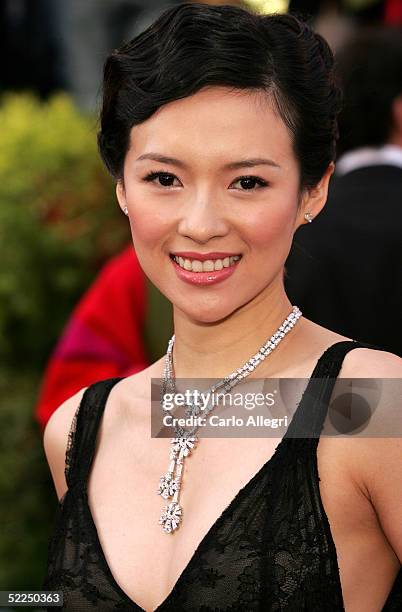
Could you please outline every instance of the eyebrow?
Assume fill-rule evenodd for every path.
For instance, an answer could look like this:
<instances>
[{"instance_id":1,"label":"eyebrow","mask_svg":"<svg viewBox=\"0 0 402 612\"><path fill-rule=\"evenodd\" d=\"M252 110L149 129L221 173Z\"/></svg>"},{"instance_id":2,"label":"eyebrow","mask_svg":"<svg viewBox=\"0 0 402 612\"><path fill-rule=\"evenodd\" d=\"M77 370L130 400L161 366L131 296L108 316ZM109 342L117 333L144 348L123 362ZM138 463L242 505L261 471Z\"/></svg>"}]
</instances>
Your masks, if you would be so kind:
<instances>
[{"instance_id":1,"label":"eyebrow","mask_svg":"<svg viewBox=\"0 0 402 612\"><path fill-rule=\"evenodd\" d=\"M260 165L268 165L272 167L281 168L277 163L270 159L262 158L249 158L228 163L223 166L223 169L231 170L246 167L248 168ZM136 161L140 161L148 159L176 166L185 169L188 167L182 160L159 154L150 152L151 153L144 154L138 157Z\"/></svg>"}]
</instances>

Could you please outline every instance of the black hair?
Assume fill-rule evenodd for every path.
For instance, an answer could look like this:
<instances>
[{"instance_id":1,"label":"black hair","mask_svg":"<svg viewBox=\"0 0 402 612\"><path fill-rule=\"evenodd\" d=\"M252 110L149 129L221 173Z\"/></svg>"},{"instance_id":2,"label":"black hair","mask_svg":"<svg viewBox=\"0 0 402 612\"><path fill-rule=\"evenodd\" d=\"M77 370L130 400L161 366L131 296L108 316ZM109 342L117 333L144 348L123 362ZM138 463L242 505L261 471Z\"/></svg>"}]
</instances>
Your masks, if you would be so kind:
<instances>
[{"instance_id":1,"label":"black hair","mask_svg":"<svg viewBox=\"0 0 402 612\"><path fill-rule=\"evenodd\" d=\"M392 127L392 101L402 93L402 27L384 27L368 28L354 35L336 54L336 74L338 81L344 92L343 108L339 116L340 137L338 144L338 155L349 150L365 146L379 146L387 143Z\"/></svg>"},{"instance_id":2,"label":"black hair","mask_svg":"<svg viewBox=\"0 0 402 612\"><path fill-rule=\"evenodd\" d=\"M103 95L98 142L100 153L108 169L116 179L122 179L124 160L128 148L131 128L147 119L164 104L194 94L205 86L218 85L239 89L262 90L271 96L280 115L290 132L294 151L300 165L300 189L313 187L319 182L336 153L337 119L341 101L341 93L335 81L333 71L333 55L328 43L305 22L292 15L283 14L263 15L230 5L213 6L187 2L168 9L148 28L107 58L104 69Z\"/></svg>"}]
</instances>

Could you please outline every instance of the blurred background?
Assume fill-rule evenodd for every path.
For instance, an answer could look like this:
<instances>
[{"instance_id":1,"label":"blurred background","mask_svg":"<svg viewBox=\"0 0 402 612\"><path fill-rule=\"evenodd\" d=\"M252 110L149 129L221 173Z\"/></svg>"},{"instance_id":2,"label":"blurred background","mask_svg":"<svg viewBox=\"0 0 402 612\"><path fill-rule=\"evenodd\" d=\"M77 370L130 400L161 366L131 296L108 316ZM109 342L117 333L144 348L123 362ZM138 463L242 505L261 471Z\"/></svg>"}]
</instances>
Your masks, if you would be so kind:
<instances>
[{"instance_id":1,"label":"blurred background","mask_svg":"<svg viewBox=\"0 0 402 612\"><path fill-rule=\"evenodd\" d=\"M143 276L130 243L128 225L115 202L114 185L101 164L96 147L97 118L103 62L109 52L147 27L160 13L175 2L159 0L0 0L0 397L0 590L39 589L44 575L48 542L58 502L43 452L42 439L44 425L60 403L83 386L106 377L134 373L164 354L171 331L171 307ZM247 2L226 2L266 13L289 11L309 20L328 41L336 54L341 53L361 30L377 31L402 25L402 0L293 0L287 1L251 0ZM393 139L394 162L380 162L398 167L397 188L400 206L402 165ZM366 341L387 342L341 326L341 332ZM287 269L290 293L299 294L291 260ZM392 100L402 93L402 70L395 68L399 87L392 89ZM381 82L371 82L371 98L381 89ZM383 136L380 143L360 142L358 146L387 144ZM400 338L389 349L398 352ZM387 266L394 270L392 251ZM309 250L307 237L303 252ZM388 282L398 283L398 275ZM380 178L380 189L386 179Z\"/></svg>"}]
</instances>

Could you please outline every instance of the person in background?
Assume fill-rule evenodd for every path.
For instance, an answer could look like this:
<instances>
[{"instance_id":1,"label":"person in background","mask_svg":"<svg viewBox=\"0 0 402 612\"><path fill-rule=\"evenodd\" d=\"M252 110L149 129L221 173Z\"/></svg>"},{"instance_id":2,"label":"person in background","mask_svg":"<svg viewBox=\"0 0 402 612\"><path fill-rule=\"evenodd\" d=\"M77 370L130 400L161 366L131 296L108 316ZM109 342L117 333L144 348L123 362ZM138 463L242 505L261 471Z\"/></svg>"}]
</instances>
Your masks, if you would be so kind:
<instances>
[{"instance_id":1,"label":"person in background","mask_svg":"<svg viewBox=\"0 0 402 612\"><path fill-rule=\"evenodd\" d=\"M371 343L402 356L402 330L394 324L395 316L402 311L402 247L402 29L384 27L378 30L365 30L357 34L337 55L337 73L344 92L343 109L339 118L340 133L336 170L330 182L327 205L317 218L297 232L286 266L285 285L290 296L312 320L337 332L341 331L354 339Z\"/></svg>"}]
</instances>

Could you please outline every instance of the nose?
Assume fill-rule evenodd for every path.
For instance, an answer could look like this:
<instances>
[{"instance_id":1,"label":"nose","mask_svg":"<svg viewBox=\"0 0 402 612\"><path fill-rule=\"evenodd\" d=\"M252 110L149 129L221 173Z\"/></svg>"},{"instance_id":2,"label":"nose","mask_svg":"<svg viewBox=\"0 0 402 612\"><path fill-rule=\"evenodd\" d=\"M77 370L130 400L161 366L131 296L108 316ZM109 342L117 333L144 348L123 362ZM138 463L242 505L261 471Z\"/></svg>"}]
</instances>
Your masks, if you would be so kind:
<instances>
[{"instance_id":1,"label":"nose","mask_svg":"<svg viewBox=\"0 0 402 612\"><path fill-rule=\"evenodd\" d=\"M180 235L189 238L193 241L199 243L206 243L213 238L225 236L229 230L229 224L222 211L219 206L213 203L212 198L204 198L190 203L185 208L178 224L177 230Z\"/></svg>"}]
</instances>

